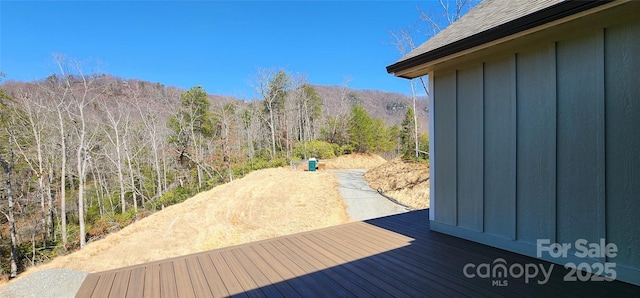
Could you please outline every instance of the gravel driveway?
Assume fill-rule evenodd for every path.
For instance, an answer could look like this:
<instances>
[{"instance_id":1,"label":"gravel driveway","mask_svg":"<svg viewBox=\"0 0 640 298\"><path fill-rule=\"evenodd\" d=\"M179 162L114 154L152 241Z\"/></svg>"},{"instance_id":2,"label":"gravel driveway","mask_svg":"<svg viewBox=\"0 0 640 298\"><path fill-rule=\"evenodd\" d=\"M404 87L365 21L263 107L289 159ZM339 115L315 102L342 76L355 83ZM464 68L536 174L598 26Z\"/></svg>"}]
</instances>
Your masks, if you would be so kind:
<instances>
[{"instance_id":1,"label":"gravel driveway","mask_svg":"<svg viewBox=\"0 0 640 298\"><path fill-rule=\"evenodd\" d=\"M11 283L0 290L0 297L13 298L26 298L31 297L35 298L44 297L50 297L54 298L61 297L74 297L88 273L80 271L64 269L50 269L36 272L35 272Z\"/></svg>"},{"instance_id":2,"label":"gravel driveway","mask_svg":"<svg viewBox=\"0 0 640 298\"><path fill-rule=\"evenodd\" d=\"M335 174L339 181L339 190L347 207L347 214L355 221L359 221L396 214L410 211L406 208L392 202L380 194L375 190L369 187L368 182L362 177L367 170L359 170L330 170Z\"/></svg>"}]
</instances>

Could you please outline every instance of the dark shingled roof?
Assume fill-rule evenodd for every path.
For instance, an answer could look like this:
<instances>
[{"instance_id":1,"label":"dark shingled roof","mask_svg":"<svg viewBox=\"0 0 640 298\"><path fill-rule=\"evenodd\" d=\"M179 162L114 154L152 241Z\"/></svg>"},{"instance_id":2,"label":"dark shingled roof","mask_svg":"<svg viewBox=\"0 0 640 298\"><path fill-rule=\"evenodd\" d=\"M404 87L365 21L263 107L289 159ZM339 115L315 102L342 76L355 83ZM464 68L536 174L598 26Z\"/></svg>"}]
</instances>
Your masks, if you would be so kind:
<instances>
[{"instance_id":1,"label":"dark shingled roof","mask_svg":"<svg viewBox=\"0 0 640 298\"><path fill-rule=\"evenodd\" d=\"M412 51L394 64L386 68L389 73L394 73L404 70L498 39L553 21L578 12L609 2L610 1L574 1L552 0L485 0L479 4L458 20Z\"/></svg>"}]
</instances>

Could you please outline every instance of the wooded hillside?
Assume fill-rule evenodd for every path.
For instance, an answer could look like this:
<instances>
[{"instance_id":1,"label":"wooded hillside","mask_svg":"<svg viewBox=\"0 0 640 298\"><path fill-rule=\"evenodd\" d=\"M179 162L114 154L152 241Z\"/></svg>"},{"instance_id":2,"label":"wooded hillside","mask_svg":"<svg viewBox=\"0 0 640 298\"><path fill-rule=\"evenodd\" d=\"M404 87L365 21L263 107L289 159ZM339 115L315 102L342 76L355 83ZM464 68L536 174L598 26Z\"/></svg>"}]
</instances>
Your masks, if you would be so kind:
<instances>
[{"instance_id":1,"label":"wooded hillside","mask_svg":"<svg viewBox=\"0 0 640 298\"><path fill-rule=\"evenodd\" d=\"M83 247L89 241L103 237L154 211L179 202L199 192L242 176L256 169L285 166L310 157L329 158L350 152L376 152L390 157L412 154L414 138L412 99L407 96L379 91L360 91L342 87L313 85L282 70L262 70L255 81L255 98L248 100L211 95L198 86L185 90L135 79L124 79L105 74L86 74L76 62L59 58L60 72L35 82L4 82L0 87L0 157L3 172L0 190L3 231L1 240L2 271L11 276L31 265L47 261L53 256ZM426 132L426 100L422 99L416 105L420 132ZM422 151L429 144L422 136Z\"/></svg>"}]
</instances>

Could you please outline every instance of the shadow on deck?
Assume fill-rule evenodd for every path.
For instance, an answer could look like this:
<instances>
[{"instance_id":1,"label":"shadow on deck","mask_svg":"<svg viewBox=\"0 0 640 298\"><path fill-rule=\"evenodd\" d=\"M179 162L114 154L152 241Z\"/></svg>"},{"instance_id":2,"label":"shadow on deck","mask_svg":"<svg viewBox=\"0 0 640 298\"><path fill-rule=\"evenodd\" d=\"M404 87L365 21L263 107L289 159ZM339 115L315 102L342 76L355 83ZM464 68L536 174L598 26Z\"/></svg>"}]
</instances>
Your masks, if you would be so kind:
<instances>
[{"instance_id":1,"label":"shadow on deck","mask_svg":"<svg viewBox=\"0 0 640 298\"><path fill-rule=\"evenodd\" d=\"M532 264L550 269L551 263L498 249L429 230L428 209L411 212L282 237L135 266L90 274L84 282L76 297L195 297L228 296L272 297L285 296L321 297L332 296L420 297L437 296L582 296L608 296L612 297L637 296L640 292L640 287L617 281L609 282L564 282L563 278L567 272L562 266L554 265L550 279L544 284L537 284L545 278L541 272L531 279L519 278L467 278L463 272L466 264L492 264L498 258L504 259L506 266ZM478 273L473 268L468 273Z\"/></svg>"}]
</instances>

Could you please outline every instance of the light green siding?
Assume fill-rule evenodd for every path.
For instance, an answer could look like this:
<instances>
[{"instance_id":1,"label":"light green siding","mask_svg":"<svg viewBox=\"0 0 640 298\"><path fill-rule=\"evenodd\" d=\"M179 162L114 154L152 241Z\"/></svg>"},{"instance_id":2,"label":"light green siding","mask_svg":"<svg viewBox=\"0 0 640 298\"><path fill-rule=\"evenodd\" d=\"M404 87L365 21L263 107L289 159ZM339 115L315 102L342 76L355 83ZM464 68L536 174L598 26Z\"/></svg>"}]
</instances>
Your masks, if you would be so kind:
<instances>
[{"instance_id":1,"label":"light green siding","mask_svg":"<svg viewBox=\"0 0 640 298\"><path fill-rule=\"evenodd\" d=\"M516 152L516 107L515 54L500 59L489 61L484 64L484 133L484 192L483 196L484 202L484 231L489 234L512 240L516 237Z\"/></svg>"},{"instance_id":2,"label":"light green siding","mask_svg":"<svg viewBox=\"0 0 640 298\"><path fill-rule=\"evenodd\" d=\"M556 207L555 203L556 189L556 100L555 55L555 44L549 44L523 52L517 54L517 71L516 76L517 88L517 166L516 170L517 208L517 240L535 244L537 239L545 238L555 240L556 220L555 222Z\"/></svg>"},{"instance_id":3,"label":"light green siding","mask_svg":"<svg viewBox=\"0 0 640 298\"><path fill-rule=\"evenodd\" d=\"M573 39L559 41L557 45L557 117L558 121L557 128L557 242L572 243L579 239L586 239L590 243L596 243L604 236L604 152L604 67L603 59L604 55L602 30L597 30Z\"/></svg>"},{"instance_id":4,"label":"light green siding","mask_svg":"<svg viewBox=\"0 0 640 298\"><path fill-rule=\"evenodd\" d=\"M433 159L437 165L434 171L434 220L431 226L434 230L536 257L536 240L547 239L554 242L574 244L576 240L585 239L590 243L598 243L601 239L618 246L618 255L614 258L580 259L571 255L566 259L543 258L561 264L568 262L615 262L618 279L640 285L640 75L640 19L620 20L605 27L580 27L565 34L469 61L433 72L434 128Z\"/></svg>"},{"instance_id":5,"label":"light green siding","mask_svg":"<svg viewBox=\"0 0 640 298\"><path fill-rule=\"evenodd\" d=\"M605 145L606 155L605 159L606 167L606 230L607 240L611 242L625 245L619 247L620 253L614 258L608 261L616 262L617 267L624 267L640 269L640 223L638 219L640 215L640 81L638 73L640 66L640 22L629 23L606 29L605 34L605 83L606 87L605 100L606 119L605 124L606 138Z\"/></svg>"},{"instance_id":6,"label":"light green siding","mask_svg":"<svg viewBox=\"0 0 640 298\"><path fill-rule=\"evenodd\" d=\"M457 210L458 226L475 231L482 231L483 227L483 113L483 68L481 64L457 71L457 82L464 82L464 84L457 84L457 169Z\"/></svg>"},{"instance_id":7,"label":"light green siding","mask_svg":"<svg viewBox=\"0 0 640 298\"><path fill-rule=\"evenodd\" d=\"M456 181L457 177L456 140L456 72L434 77L434 91L441 95L441 100L434 102L434 109L442 112L434 116L434 135L436 139L434 141L435 151L434 155L439 168L438 177L435 182L434 195L439 198L438 205L434 215L436 221L453 225L457 225L457 194Z\"/></svg>"}]
</instances>

